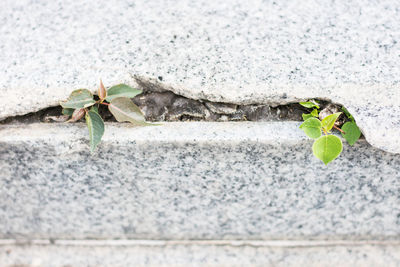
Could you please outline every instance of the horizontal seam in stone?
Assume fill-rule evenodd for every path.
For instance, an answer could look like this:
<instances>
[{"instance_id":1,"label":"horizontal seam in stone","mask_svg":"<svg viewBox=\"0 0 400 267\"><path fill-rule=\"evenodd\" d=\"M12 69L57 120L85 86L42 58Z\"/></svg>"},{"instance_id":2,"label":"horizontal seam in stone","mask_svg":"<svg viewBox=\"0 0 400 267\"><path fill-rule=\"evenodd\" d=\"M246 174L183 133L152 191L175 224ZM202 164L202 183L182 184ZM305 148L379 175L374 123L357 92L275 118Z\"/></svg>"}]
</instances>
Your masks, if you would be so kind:
<instances>
[{"instance_id":1,"label":"horizontal seam in stone","mask_svg":"<svg viewBox=\"0 0 400 267\"><path fill-rule=\"evenodd\" d=\"M400 240L111 240L74 240L58 239L54 240L42 239L28 240L0 239L0 246L20 245L41 246L91 246L115 247L138 246L158 247L167 246L224 246L243 247L241 246L260 247L290 248L301 247L327 247L350 246L400 246Z\"/></svg>"}]
</instances>

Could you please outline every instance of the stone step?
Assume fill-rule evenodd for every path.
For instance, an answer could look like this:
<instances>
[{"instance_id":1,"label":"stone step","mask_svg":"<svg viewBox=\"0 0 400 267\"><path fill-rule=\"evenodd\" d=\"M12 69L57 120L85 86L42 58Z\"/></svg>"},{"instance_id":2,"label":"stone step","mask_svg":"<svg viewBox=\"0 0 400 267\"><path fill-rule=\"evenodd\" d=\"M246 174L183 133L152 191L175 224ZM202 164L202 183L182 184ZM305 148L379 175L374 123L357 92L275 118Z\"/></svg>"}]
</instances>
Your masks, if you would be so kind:
<instances>
[{"instance_id":1,"label":"stone step","mask_svg":"<svg viewBox=\"0 0 400 267\"><path fill-rule=\"evenodd\" d=\"M72 266L76 267L93 266L115 267L138 266L286 266L306 267L315 266L332 266L353 267L358 266L362 267L373 266L400 266L400 243L376 241L372 242L337 241L333 242L325 241L253 241L249 240L237 241L223 241L219 240L199 241L133 240L55 240L51 242L44 240L37 240L27 244L23 244L10 240L0 240L0 266L5 267L17 266L42 267L57 267Z\"/></svg>"},{"instance_id":2,"label":"stone step","mask_svg":"<svg viewBox=\"0 0 400 267\"><path fill-rule=\"evenodd\" d=\"M118 1L90 0L84 1L2 0L0 7L0 100L0 120L56 106L75 89L86 88L95 93L101 77L107 88L123 82L148 92L167 92L193 100L232 105L266 105L273 107L313 99L323 100L346 107L354 117L365 138L352 147L345 145L342 155L327 167L313 157L311 150L312 141L304 136L296 122L241 123L164 123L159 126L136 128L123 124L108 123L103 141L95 153L88 153L87 129L84 124L28 124L0 125L0 239L22 240L51 239L56 241L22 246L12 243L0 245L0 265L64 266L113 265L193 265L356 266L399 266L400 212L400 60L400 8L399 1L326 1L304 0L282 1L248 1L182 0L176 5L168 1L124 0ZM86 239L160 239L163 245L132 243L116 246L109 243L85 244ZM335 243L301 246L290 244L283 246L269 245L275 240L294 242L340 242ZM186 239L223 240L219 244L181 241ZM258 245L247 241L239 246L229 242L255 239L262 242ZM63 243L59 239L83 239L82 243ZM168 108L156 99L156 109Z\"/></svg>"},{"instance_id":3,"label":"stone step","mask_svg":"<svg viewBox=\"0 0 400 267\"><path fill-rule=\"evenodd\" d=\"M210 239L256 239L267 240L282 239L301 240L305 239L386 240L398 240L400 235L400 159L398 155L387 153L370 146L364 139L352 147L345 145L341 156L327 166L316 159L311 152L312 141L299 130L297 122L235 123L216 123L193 122L189 123L165 123L159 126L143 127L131 127L127 124L106 124L105 137L94 154L88 152L87 130L84 124L50 124L0 125L0 238L53 239Z\"/></svg>"},{"instance_id":4,"label":"stone step","mask_svg":"<svg viewBox=\"0 0 400 267\"><path fill-rule=\"evenodd\" d=\"M175 6L166 1L124 0L113 2L106 0L87 0L83 2L14 0L2 0L0 11L1 24L0 31L1 56L0 61L0 120L11 116L20 115L57 105L75 89L84 88L96 91L101 77L107 87L121 83L126 83L136 87L148 87L157 90L168 90L188 98L236 104L285 104L316 98L344 105L354 117L369 143L378 148L394 153L400 153L400 19L400 5L398 0L374 1L352 1L344 0L330 1L302 0L283 1L233 0L228 1L202 0L181 0Z\"/></svg>"}]
</instances>

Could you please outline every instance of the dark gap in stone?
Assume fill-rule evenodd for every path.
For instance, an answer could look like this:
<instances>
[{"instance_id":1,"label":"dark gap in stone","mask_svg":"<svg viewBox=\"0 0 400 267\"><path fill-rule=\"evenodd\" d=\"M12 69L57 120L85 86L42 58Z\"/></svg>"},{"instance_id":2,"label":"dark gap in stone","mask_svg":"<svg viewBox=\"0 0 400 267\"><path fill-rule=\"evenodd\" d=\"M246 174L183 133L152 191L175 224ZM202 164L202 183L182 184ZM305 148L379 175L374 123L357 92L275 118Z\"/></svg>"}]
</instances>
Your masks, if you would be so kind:
<instances>
[{"instance_id":1,"label":"dark gap in stone","mask_svg":"<svg viewBox=\"0 0 400 267\"><path fill-rule=\"evenodd\" d=\"M311 111L297 103L275 106L275 107L263 104L258 104L240 105L225 103L212 102L204 100L195 100L184 97L165 90L158 90L150 91L146 90L141 94L131 100L143 111L147 121L155 122L168 121L302 121L302 114ZM61 114L62 108L60 106L43 109L39 111L19 116L10 117L0 122L0 124L21 123L25 124L39 122L45 122L52 123L65 121L66 117ZM99 112L104 120L110 122L116 121L105 105L99 105ZM320 101L321 110L330 103L326 101Z\"/></svg>"}]
</instances>

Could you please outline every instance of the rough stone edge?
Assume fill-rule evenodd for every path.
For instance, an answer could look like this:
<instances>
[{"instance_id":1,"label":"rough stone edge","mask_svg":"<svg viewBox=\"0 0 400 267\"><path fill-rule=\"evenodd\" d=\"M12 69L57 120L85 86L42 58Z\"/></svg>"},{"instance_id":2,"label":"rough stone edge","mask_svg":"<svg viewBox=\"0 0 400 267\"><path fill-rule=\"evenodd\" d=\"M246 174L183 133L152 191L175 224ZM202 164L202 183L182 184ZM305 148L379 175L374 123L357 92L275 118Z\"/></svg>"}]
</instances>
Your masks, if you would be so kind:
<instances>
[{"instance_id":1,"label":"rough stone edge","mask_svg":"<svg viewBox=\"0 0 400 267\"><path fill-rule=\"evenodd\" d=\"M200 242L196 241L189 241L139 240L120 240L116 241L110 240L95 241L91 240L55 240L51 242L42 240L27 245L15 243L5 240L0 240L0 258L1 266L78 266L126 266L134 264L136 266L231 266L362 266L398 266L400 262L400 242L352 242L306 241L295 242L287 241L261 241L257 243L253 241L230 241L230 242L214 240Z\"/></svg>"},{"instance_id":2,"label":"rough stone edge","mask_svg":"<svg viewBox=\"0 0 400 267\"><path fill-rule=\"evenodd\" d=\"M349 92L356 87L365 87L369 89L387 87L394 87L400 89L400 87L392 84L363 85L359 84L347 84L340 87L334 86L327 87L334 91L337 89L338 93L333 95L320 96L316 87L311 84L306 86L301 84L294 84L289 88L284 88L280 85L268 85L269 91L263 91L255 90L258 86L248 86L252 90L244 92L239 90L232 85L222 90L226 94L219 92L216 93L209 88L199 91L194 91L184 86L178 84L169 84L165 82L161 82L154 78L146 77L138 75L129 72L125 74L123 81L131 86L143 89L145 86L151 90L160 92L165 91L170 91L178 95L195 100L206 100L212 102L241 105L256 104L262 104L275 106L301 102L310 99L318 99L346 107L356 120L361 131L364 135L368 143L377 148L390 153L399 154L398 148L400 145L400 141L395 139L397 131L393 129L386 135L395 137L388 137L395 141L393 146L387 146L388 141L381 140L375 136L371 137L368 131L365 130L371 127L360 118L354 107L341 97L341 92ZM12 116L23 115L32 112L36 112L42 109L59 105L64 98L54 101L49 101L44 105L39 105L28 111L18 112L4 116L0 116L0 121ZM89 88L94 94L98 90L93 88ZM288 93L296 89L296 95ZM69 95L70 90L65 92L65 98ZM297 95L303 95L299 98Z\"/></svg>"},{"instance_id":3,"label":"rough stone edge","mask_svg":"<svg viewBox=\"0 0 400 267\"><path fill-rule=\"evenodd\" d=\"M400 96L400 86L391 84L372 84L367 85L355 84L346 84L342 86L327 86L329 92L323 97L321 97L317 87L311 84L306 86L301 84L293 84L288 88L283 88L282 85L268 85L269 91L264 91L256 90L257 86L249 86L250 89L243 92L233 86L227 86L222 92L215 92L209 88L200 91L190 90L190 88L178 84L169 84L165 82L161 82L156 79L137 75L130 73L126 73L125 78L123 82L135 87L143 89L144 87L151 88L150 90L162 92L163 91L170 91L178 95L195 100L206 100L212 102L241 105L256 104L261 104L275 106L301 102L310 99L318 99L346 107L356 120L361 131L364 135L368 143L377 148L390 153L396 154L400 154L400 141L397 137L399 130L394 128L383 131L374 132L371 128L371 122L362 118L357 112L356 106L351 102L358 98L355 94L353 97L347 96L347 100L339 95L349 95L349 92L358 91L353 88L368 88L368 90L379 89L383 87L393 87L399 89L399 98ZM45 105L39 105L28 111L20 112L9 114L13 116L26 114L32 112L36 112L42 109L59 105L61 99L47 101ZM387 97L381 100L390 103L394 100ZM0 120L3 120L11 116L1 116ZM65 92L65 99L72 89ZM97 89L91 88L92 92L95 94ZM289 93L296 90L296 96ZM378 129L382 125L374 125ZM382 119L378 120L374 120L382 123ZM382 135L386 136L384 139Z\"/></svg>"},{"instance_id":4,"label":"rough stone edge","mask_svg":"<svg viewBox=\"0 0 400 267\"><path fill-rule=\"evenodd\" d=\"M146 127L135 127L128 123L115 123L111 122L105 123L105 131L100 144L94 153L101 153L102 147L117 142L134 142L138 143L159 142L169 142L176 143L195 142L205 144L217 144L223 142L228 142L234 144L239 144L244 141L279 145L281 144L299 146L304 146L306 153L311 153L311 147L313 140L307 137L299 128L300 122L292 122L168 122ZM34 123L26 125L0 125L0 143L32 143L50 142L56 144L66 143L73 144L73 151L69 146L61 145L57 150L60 155L72 153L75 151L88 151L89 147L89 137L86 124L82 123ZM364 138L356 143L355 150L359 146L369 145ZM346 142L342 143L347 146Z\"/></svg>"},{"instance_id":5,"label":"rough stone edge","mask_svg":"<svg viewBox=\"0 0 400 267\"><path fill-rule=\"evenodd\" d=\"M152 141L183 142L187 141L208 142L230 141L235 142L249 141L264 142L286 142L295 143L312 141L299 128L300 122L168 122L142 127L135 127L128 123L117 123L109 122L105 124L105 132L101 142L129 141L144 142ZM33 123L26 125L13 124L11 125L0 125L0 142L8 142L29 141L33 142L37 140L49 139L54 141L71 141L83 139L88 139L88 135L85 123ZM360 140L360 142L365 142L365 140ZM78 131L79 136L75 135Z\"/></svg>"},{"instance_id":6,"label":"rough stone edge","mask_svg":"<svg viewBox=\"0 0 400 267\"><path fill-rule=\"evenodd\" d=\"M392 84L358 84L326 85L327 94L321 97L320 88L312 84L291 84L290 86L278 84L267 84L268 90L256 90L260 86L255 85L246 87L246 91L241 91L232 85L225 85L223 90L216 92L210 88L204 88L204 90L197 91L178 84L169 84L161 82L156 79L130 74L134 81L134 86L143 87L147 87L157 91L169 91L187 98L197 100L206 100L212 102L241 105L256 104L275 106L301 102L310 99L317 99L321 100L344 107L352 114L356 121L358 126L369 144L384 151L395 154L400 154L400 141L398 138L399 130L394 128L383 130L381 129L386 118L375 119L374 127L371 126L371 122L364 116L360 115L358 111L359 105L355 102L358 99L364 99L366 95L360 95L353 92L363 91L364 88L368 92L372 92L379 91L383 88L392 88L397 94L393 97L383 95L381 101L388 104L388 111L393 103L393 98L400 98L400 85ZM297 92L293 95L291 92Z\"/></svg>"}]
</instances>

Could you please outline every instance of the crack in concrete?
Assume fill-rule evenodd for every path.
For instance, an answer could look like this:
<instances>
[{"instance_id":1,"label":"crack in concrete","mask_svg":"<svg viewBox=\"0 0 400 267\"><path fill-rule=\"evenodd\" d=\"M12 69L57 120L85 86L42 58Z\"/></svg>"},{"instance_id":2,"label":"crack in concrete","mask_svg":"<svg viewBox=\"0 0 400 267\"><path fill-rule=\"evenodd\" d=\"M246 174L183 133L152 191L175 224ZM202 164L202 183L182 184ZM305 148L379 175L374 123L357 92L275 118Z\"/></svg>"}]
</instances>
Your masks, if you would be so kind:
<instances>
[{"instance_id":1,"label":"crack in concrete","mask_svg":"<svg viewBox=\"0 0 400 267\"><path fill-rule=\"evenodd\" d=\"M166 86L156 81L142 78L136 76L135 79L139 87L144 93L133 100L142 110L149 121L302 121L301 113L308 111L300 105L296 103L274 106L263 104L237 104L221 102L215 102L205 99L193 99L175 93L173 89ZM162 76L158 78L162 81Z\"/></svg>"},{"instance_id":2,"label":"crack in concrete","mask_svg":"<svg viewBox=\"0 0 400 267\"><path fill-rule=\"evenodd\" d=\"M231 121L302 121L302 114L311 111L296 103L291 103L282 105L254 104L236 104L210 101L206 99L192 99L175 93L169 88L155 81L151 81L137 77L135 78L139 88L143 90L143 93L133 98L133 102L141 109L144 114L147 121L157 122L168 121L214 121L218 122ZM0 122L0 124L21 123L48 122L58 122L65 121L66 117L61 117L61 106L50 107L34 112L19 116L14 116L6 118ZM105 121L116 121L106 107L100 106L99 111ZM321 109L330 103L325 101L321 101Z\"/></svg>"}]
</instances>

